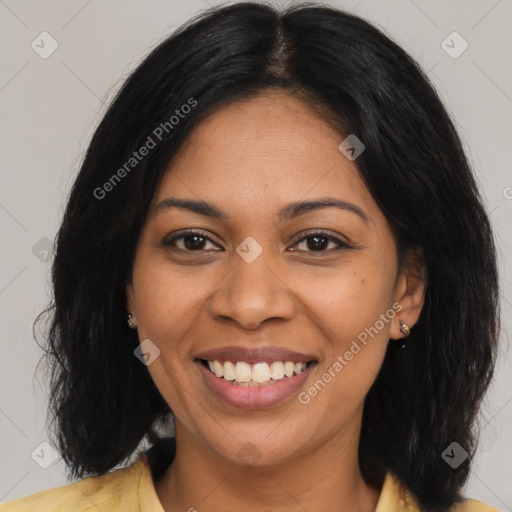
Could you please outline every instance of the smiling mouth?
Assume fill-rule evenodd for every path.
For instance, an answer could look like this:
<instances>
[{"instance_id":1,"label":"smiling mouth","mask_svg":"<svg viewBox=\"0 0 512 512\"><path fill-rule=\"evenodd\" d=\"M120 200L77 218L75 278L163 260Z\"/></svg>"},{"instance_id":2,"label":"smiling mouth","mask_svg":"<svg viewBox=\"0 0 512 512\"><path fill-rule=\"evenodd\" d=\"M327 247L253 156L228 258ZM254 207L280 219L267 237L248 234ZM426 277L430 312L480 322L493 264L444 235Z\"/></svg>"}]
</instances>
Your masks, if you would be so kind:
<instances>
[{"instance_id":1,"label":"smiling mouth","mask_svg":"<svg viewBox=\"0 0 512 512\"><path fill-rule=\"evenodd\" d=\"M291 378L302 373L307 368L317 364L317 360L312 360L308 362L281 361L249 363L242 361L225 361L198 359L199 362L208 369L211 373L235 386L246 387L259 387L271 385Z\"/></svg>"}]
</instances>

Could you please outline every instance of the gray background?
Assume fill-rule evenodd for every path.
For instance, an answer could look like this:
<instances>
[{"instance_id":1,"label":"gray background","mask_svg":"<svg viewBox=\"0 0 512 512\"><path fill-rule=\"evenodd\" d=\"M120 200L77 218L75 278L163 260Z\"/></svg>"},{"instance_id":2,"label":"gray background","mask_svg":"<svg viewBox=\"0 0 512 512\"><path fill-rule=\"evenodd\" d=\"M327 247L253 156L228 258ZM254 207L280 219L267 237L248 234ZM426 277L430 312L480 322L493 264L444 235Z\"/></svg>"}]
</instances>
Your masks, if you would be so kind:
<instances>
[{"instance_id":1,"label":"gray background","mask_svg":"<svg viewBox=\"0 0 512 512\"><path fill-rule=\"evenodd\" d=\"M0 423L0 502L6 502L47 488L67 484L62 461L57 459L48 469L41 467L53 461L51 448L39 444L47 440L44 423L47 399L43 372L33 378L41 352L32 338L32 322L49 298L49 267L46 250L57 231L66 197L94 129L121 82L154 45L194 14L220 2L212 0L148 1L93 0L53 1L0 0L1 74L0 78L1 148L0 224L2 232L2 264L0 272L0 325L2 341ZM480 422L482 433L479 449L465 493L503 510L512 511L512 360L508 351L512 301L512 255L511 95L511 0L432 1L418 0L380 1L376 0L346 1L329 2L376 23L420 62L439 91L456 122L480 182L495 229L499 253L502 288L503 333L496 378L485 401ZM455 59L446 53L441 43L455 30L469 43L467 50ZM45 30L59 43L56 51L44 60L30 45ZM462 48L460 39L446 42L456 53Z\"/></svg>"}]
</instances>

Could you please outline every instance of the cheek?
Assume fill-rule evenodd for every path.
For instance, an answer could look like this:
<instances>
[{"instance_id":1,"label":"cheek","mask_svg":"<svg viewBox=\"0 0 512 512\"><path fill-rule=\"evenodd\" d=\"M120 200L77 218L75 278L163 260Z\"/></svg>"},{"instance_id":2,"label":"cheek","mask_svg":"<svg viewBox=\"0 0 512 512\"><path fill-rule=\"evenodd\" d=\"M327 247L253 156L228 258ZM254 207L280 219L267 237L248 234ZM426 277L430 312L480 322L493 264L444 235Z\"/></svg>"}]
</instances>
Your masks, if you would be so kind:
<instances>
[{"instance_id":1,"label":"cheek","mask_svg":"<svg viewBox=\"0 0 512 512\"><path fill-rule=\"evenodd\" d=\"M198 308L203 307L201 299L208 290L207 279L194 279L190 272L183 269L176 271L166 262L162 262L148 251L140 253L134 267L133 280L135 292L139 341L150 339L160 350L159 356L147 368L156 386L175 414L186 421L188 417L193 417L199 397L194 397L195 391L190 381L189 354L191 349L189 340ZM194 424L188 424L189 430L194 430Z\"/></svg>"},{"instance_id":2,"label":"cheek","mask_svg":"<svg viewBox=\"0 0 512 512\"><path fill-rule=\"evenodd\" d=\"M193 273L184 269L176 270L167 262L161 263L156 259L142 256L134 270L134 280L139 331L139 334L157 340L161 343L165 343L167 339L179 338L181 332L189 319L194 316L194 308L198 307L208 290L208 279L205 273L201 274L201 279L197 279L197 272Z\"/></svg>"},{"instance_id":3,"label":"cheek","mask_svg":"<svg viewBox=\"0 0 512 512\"><path fill-rule=\"evenodd\" d=\"M385 314L391 307L394 288L395 269L393 265L383 265L380 261L360 258L360 262L356 265L347 265L336 272L314 280L314 286L308 287L307 301L308 307L320 320L319 325L324 327L326 338L330 340L333 348L336 352L344 351L344 347L359 335L377 324L378 331L387 339L390 323L379 321L381 314Z\"/></svg>"},{"instance_id":4,"label":"cheek","mask_svg":"<svg viewBox=\"0 0 512 512\"><path fill-rule=\"evenodd\" d=\"M391 321L396 313L392 306L393 288L396 270L391 258L364 258L360 257L357 264L348 265L334 274L316 282L313 292L309 294L308 307L317 317L316 321L328 344L325 360L316 378L328 383L330 390L326 393L312 390L313 395L318 392L318 406L332 408L341 400L347 406L343 412L338 408L339 414L343 415L361 403L376 377L382 364L388 344ZM316 387L322 389L321 383Z\"/></svg>"},{"instance_id":5,"label":"cheek","mask_svg":"<svg viewBox=\"0 0 512 512\"><path fill-rule=\"evenodd\" d=\"M377 377L383 362L388 344L390 321L395 312L389 305L390 292L384 282L372 281L355 272L352 277L330 283L324 294L316 293L316 307L319 320L317 324L322 330L328 345L325 352L326 358L318 370L309 388L305 390L301 403L309 402L324 418L327 410L330 418L324 426L327 431L336 430L340 424L344 424L362 406L366 395Z\"/></svg>"}]
</instances>

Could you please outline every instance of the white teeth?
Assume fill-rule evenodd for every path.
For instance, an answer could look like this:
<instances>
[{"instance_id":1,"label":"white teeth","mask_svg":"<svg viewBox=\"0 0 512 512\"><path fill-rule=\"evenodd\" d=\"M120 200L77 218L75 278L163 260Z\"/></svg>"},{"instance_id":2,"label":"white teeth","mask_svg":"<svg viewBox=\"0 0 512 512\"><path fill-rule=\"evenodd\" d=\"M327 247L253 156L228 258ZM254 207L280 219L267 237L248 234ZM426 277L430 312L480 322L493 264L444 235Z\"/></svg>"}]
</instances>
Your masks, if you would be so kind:
<instances>
[{"instance_id":1,"label":"white teeth","mask_svg":"<svg viewBox=\"0 0 512 512\"><path fill-rule=\"evenodd\" d=\"M264 363L257 363L252 366L252 370L251 379L254 382L261 383L269 381L271 377L270 373L270 369L267 363L263 362Z\"/></svg>"},{"instance_id":2,"label":"white teeth","mask_svg":"<svg viewBox=\"0 0 512 512\"><path fill-rule=\"evenodd\" d=\"M285 362L284 367L284 373L287 377L291 377L293 375L294 371L294 366L295 366L293 362Z\"/></svg>"},{"instance_id":3,"label":"white teeth","mask_svg":"<svg viewBox=\"0 0 512 512\"><path fill-rule=\"evenodd\" d=\"M228 361L227 360L224 364L223 370L224 374L223 376L225 380L231 381L235 380L236 375L235 374L235 367L232 362Z\"/></svg>"},{"instance_id":4,"label":"white teeth","mask_svg":"<svg viewBox=\"0 0 512 512\"><path fill-rule=\"evenodd\" d=\"M222 377L223 375L223 368L219 361L215 360L213 361L214 371L214 372L217 377Z\"/></svg>"},{"instance_id":5,"label":"white teeth","mask_svg":"<svg viewBox=\"0 0 512 512\"><path fill-rule=\"evenodd\" d=\"M235 378L236 382L249 382L251 379L251 366L247 363L239 361L236 364L234 372L235 374Z\"/></svg>"},{"instance_id":6,"label":"white teeth","mask_svg":"<svg viewBox=\"0 0 512 512\"><path fill-rule=\"evenodd\" d=\"M286 377L291 377L295 374L297 375L306 369L307 363L287 361L286 362L278 361L272 362L270 365L266 362L261 362L250 364L242 361L234 362L228 361L222 362L216 360L212 361L208 361L208 366L213 374L228 381L235 381L237 384L245 387L252 384L271 384Z\"/></svg>"},{"instance_id":7,"label":"white teeth","mask_svg":"<svg viewBox=\"0 0 512 512\"><path fill-rule=\"evenodd\" d=\"M285 374L284 371L284 366L283 362L273 362L270 368L270 370L271 378L275 380L279 380L283 378Z\"/></svg>"}]
</instances>

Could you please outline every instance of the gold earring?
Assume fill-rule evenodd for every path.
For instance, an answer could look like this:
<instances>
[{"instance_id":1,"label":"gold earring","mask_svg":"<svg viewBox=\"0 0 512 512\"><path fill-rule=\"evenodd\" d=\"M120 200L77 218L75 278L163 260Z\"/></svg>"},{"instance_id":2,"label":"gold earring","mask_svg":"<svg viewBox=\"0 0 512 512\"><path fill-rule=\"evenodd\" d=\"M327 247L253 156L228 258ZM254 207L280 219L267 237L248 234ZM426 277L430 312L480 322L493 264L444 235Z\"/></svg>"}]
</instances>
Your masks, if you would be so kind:
<instances>
[{"instance_id":1,"label":"gold earring","mask_svg":"<svg viewBox=\"0 0 512 512\"><path fill-rule=\"evenodd\" d=\"M134 318L132 314L128 314L127 317L127 321L129 328L134 329L136 328L136 325L133 325L132 322L132 318Z\"/></svg>"},{"instance_id":2,"label":"gold earring","mask_svg":"<svg viewBox=\"0 0 512 512\"><path fill-rule=\"evenodd\" d=\"M410 333L410 328L406 323L401 320L400 321L401 328L400 331L404 334L404 338L402 338L402 341L401 348L404 349L405 347L406 340Z\"/></svg>"}]
</instances>

